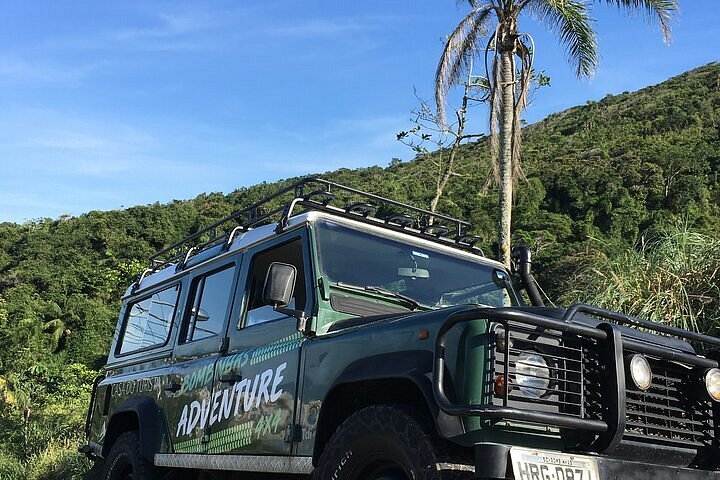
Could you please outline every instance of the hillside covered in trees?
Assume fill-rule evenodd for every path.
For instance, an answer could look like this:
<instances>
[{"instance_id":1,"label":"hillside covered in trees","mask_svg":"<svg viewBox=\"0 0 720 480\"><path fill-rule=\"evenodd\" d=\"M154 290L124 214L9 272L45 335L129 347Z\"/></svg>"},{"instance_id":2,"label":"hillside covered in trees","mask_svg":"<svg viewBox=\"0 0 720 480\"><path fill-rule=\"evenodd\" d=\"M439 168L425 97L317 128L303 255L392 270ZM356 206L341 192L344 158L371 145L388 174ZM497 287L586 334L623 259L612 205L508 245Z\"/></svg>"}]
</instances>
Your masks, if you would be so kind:
<instances>
[{"instance_id":1,"label":"hillside covered in trees","mask_svg":"<svg viewBox=\"0 0 720 480\"><path fill-rule=\"evenodd\" d=\"M591 272L606 273L612 259L624 255L645 255L658 233L678 230L707 250L697 256L718 258L716 239L720 237L720 64L711 64L637 92L608 97L555 114L524 129L523 166L527 180L519 180L513 222L515 241L531 245L542 285L550 297L560 305L583 297L586 289L598 290ZM135 207L109 212L93 211L76 218L40 219L22 224L0 223L0 399L0 478L66 478L83 467L83 458L76 454L92 379L103 364L116 321L120 295L144 267L147 256L294 180L264 184L226 194L209 193L191 200ZM494 251L497 193L485 187L489 169L487 147L482 141L463 146L456 172L440 202L440 211L472 221L488 256ZM342 169L324 174L328 179L420 206L428 206L438 177L436 155L407 162L393 160L387 168ZM696 294L705 330L715 328L720 310L718 269L699 270L693 276L703 294Z\"/></svg>"}]
</instances>

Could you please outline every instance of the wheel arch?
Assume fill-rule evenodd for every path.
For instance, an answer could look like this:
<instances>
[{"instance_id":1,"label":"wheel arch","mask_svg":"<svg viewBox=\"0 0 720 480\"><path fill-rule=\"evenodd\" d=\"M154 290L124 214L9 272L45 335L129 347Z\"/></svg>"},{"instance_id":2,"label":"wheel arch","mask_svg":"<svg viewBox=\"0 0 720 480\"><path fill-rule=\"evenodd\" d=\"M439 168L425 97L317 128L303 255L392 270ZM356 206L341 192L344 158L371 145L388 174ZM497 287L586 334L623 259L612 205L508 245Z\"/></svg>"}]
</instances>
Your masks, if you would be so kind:
<instances>
[{"instance_id":1,"label":"wheel arch","mask_svg":"<svg viewBox=\"0 0 720 480\"><path fill-rule=\"evenodd\" d=\"M403 351L368 357L350 364L336 379L323 400L319 414L317 430L313 452L313 463L316 464L326 445L337 428L356 411L372 405L387 404L412 405L425 411L433 421L436 432L442 437L448 438L463 433L463 427L459 418L450 416L441 411L434 400L431 379L433 356L431 351Z\"/></svg>"},{"instance_id":2,"label":"wheel arch","mask_svg":"<svg viewBox=\"0 0 720 480\"><path fill-rule=\"evenodd\" d=\"M153 398L148 396L141 396L128 399L121 403L114 411L110 417L102 449L102 456L106 458L115 440L124 432L136 430L140 438L142 458L153 464L155 453L159 452L163 443L163 439L168 439L167 426L162 412Z\"/></svg>"}]
</instances>

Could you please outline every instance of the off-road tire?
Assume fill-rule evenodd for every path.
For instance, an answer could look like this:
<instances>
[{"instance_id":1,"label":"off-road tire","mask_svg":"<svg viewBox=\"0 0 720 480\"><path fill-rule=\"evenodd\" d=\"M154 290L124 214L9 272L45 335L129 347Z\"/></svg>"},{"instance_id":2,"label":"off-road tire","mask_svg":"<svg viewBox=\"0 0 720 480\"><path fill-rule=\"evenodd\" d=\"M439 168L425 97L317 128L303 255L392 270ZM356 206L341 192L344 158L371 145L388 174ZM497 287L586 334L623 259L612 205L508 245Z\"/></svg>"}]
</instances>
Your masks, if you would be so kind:
<instances>
[{"instance_id":1,"label":"off-road tire","mask_svg":"<svg viewBox=\"0 0 720 480\"><path fill-rule=\"evenodd\" d=\"M82 480L100 480L102 471L104 466L104 462L99 459L95 460L91 469L83 475Z\"/></svg>"},{"instance_id":2,"label":"off-road tire","mask_svg":"<svg viewBox=\"0 0 720 480\"><path fill-rule=\"evenodd\" d=\"M158 478L156 469L142 458L140 440L137 431L130 431L122 434L115 440L105 461L101 477L102 480L154 480Z\"/></svg>"},{"instance_id":3,"label":"off-road tire","mask_svg":"<svg viewBox=\"0 0 720 480\"><path fill-rule=\"evenodd\" d=\"M442 440L433 435L433 427L429 418L411 407L388 405L366 407L353 414L339 427L328 442L321 456L313 476L313 480L444 480L470 478L468 473L449 472L437 471L436 464L448 462L447 445Z\"/></svg>"}]
</instances>

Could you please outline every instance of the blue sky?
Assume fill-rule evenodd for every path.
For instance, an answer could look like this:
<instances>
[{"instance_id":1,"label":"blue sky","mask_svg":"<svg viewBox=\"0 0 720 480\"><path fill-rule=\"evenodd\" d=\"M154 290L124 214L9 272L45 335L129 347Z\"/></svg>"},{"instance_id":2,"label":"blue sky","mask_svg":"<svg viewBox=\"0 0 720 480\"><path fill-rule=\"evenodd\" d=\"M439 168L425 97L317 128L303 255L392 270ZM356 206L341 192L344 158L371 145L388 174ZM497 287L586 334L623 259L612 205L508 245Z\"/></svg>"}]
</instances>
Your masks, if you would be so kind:
<instances>
[{"instance_id":1,"label":"blue sky","mask_svg":"<svg viewBox=\"0 0 720 480\"><path fill-rule=\"evenodd\" d=\"M395 134L410 127L410 112L416 105L413 89L426 99L432 98L432 82L444 35L450 33L466 10L451 0L280 1L142 1L38 0L31 2L0 0L0 183L0 221L22 222L31 219L191 198L203 192L226 192L260 182L335 169L387 164L393 157L412 158L410 150L396 141ZM717 60L720 47L720 5L717 0L684 0L673 28L673 44L664 45L659 30L640 18L625 18L609 7L595 8L601 53L601 65L592 80L577 81L554 37L528 18L520 27L534 35L537 46L536 67L551 76L552 86L538 91L525 117L530 122L567 107L663 81L686 70ZM484 112L474 111L473 129L483 131Z\"/></svg>"}]
</instances>

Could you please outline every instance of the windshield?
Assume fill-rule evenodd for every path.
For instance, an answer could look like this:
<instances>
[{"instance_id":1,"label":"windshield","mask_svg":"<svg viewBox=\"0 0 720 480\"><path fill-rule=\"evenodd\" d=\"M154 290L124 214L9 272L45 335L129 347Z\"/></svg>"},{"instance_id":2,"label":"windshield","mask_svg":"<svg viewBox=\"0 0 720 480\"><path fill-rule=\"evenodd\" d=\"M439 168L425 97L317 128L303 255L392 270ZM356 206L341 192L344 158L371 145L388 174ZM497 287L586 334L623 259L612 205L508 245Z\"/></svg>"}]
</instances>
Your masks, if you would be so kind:
<instances>
[{"instance_id":1,"label":"windshield","mask_svg":"<svg viewBox=\"0 0 720 480\"><path fill-rule=\"evenodd\" d=\"M518 305L517 298L504 271L465 258L351 229L328 221L319 221L316 225L321 272L329 280L331 285L358 287L380 294L385 290L401 294L414 300L423 306L435 308L466 304L477 304L494 307Z\"/></svg>"}]
</instances>

